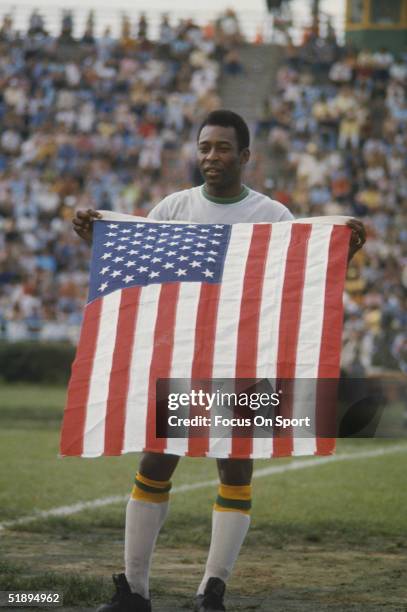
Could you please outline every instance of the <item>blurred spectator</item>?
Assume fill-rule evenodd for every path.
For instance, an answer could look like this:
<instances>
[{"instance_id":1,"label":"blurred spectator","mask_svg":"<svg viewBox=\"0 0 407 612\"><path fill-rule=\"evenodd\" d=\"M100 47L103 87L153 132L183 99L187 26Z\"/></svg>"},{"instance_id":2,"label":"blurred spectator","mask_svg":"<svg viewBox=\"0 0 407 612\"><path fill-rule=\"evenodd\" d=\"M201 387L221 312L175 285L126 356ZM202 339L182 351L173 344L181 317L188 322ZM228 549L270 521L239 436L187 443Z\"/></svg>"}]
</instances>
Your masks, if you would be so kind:
<instances>
[{"instance_id":1,"label":"blurred spectator","mask_svg":"<svg viewBox=\"0 0 407 612\"><path fill-rule=\"evenodd\" d=\"M90 10L86 23L85 31L82 37L81 42L85 45L94 45L95 43L94 28L94 10Z\"/></svg>"},{"instance_id":2,"label":"blurred spectator","mask_svg":"<svg viewBox=\"0 0 407 612\"><path fill-rule=\"evenodd\" d=\"M64 10L63 13L62 22L61 33L57 41L62 45L70 45L75 43L75 39L73 37L73 16L71 10Z\"/></svg>"},{"instance_id":3,"label":"blurred spectator","mask_svg":"<svg viewBox=\"0 0 407 612\"><path fill-rule=\"evenodd\" d=\"M225 73L233 76L238 75L243 73L243 65L240 58L239 52L237 48L231 48L226 54L223 59L223 64Z\"/></svg>"},{"instance_id":4,"label":"blurred spectator","mask_svg":"<svg viewBox=\"0 0 407 612\"><path fill-rule=\"evenodd\" d=\"M243 41L243 36L241 32L240 27L239 21L237 15L233 9L229 8L225 12L219 19L218 22L219 33L221 37L222 44L228 48L241 44Z\"/></svg>"},{"instance_id":5,"label":"blurred spectator","mask_svg":"<svg viewBox=\"0 0 407 612\"><path fill-rule=\"evenodd\" d=\"M137 31L137 35L139 39L144 39L148 37L148 23L146 15L143 13L141 13L139 19Z\"/></svg>"},{"instance_id":6,"label":"blurred spectator","mask_svg":"<svg viewBox=\"0 0 407 612\"><path fill-rule=\"evenodd\" d=\"M28 34L29 36L42 35L46 35L47 33L44 27L44 20L41 14L37 10L33 10L31 14L29 19Z\"/></svg>"}]
</instances>

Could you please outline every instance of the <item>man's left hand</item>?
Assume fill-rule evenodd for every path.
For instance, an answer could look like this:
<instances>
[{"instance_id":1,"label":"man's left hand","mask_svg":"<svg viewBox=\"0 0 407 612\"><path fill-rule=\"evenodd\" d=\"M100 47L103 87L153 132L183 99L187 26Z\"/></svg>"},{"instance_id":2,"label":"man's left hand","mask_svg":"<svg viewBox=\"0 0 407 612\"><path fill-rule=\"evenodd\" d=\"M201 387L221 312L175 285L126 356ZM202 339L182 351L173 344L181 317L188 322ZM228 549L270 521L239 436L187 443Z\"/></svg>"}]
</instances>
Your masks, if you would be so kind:
<instances>
[{"instance_id":1,"label":"man's left hand","mask_svg":"<svg viewBox=\"0 0 407 612\"><path fill-rule=\"evenodd\" d=\"M363 245L366 241L366 230L362 222L356 219L351 218L346 224L352 231L350 240L348 262L353 256Z\"/></svg>"}]
</instances>

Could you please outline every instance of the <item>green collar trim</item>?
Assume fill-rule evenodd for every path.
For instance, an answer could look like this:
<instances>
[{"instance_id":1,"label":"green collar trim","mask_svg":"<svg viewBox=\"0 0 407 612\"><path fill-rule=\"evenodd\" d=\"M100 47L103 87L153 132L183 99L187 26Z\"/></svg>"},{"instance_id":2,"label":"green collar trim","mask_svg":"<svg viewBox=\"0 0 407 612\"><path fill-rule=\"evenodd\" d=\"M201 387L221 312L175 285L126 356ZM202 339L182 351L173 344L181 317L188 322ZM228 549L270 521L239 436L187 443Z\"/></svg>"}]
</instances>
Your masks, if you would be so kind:
<instances>
[{"instance_id":1,"label":"green collar trim","mask_svg":"<svg viewBox=\"0 0 407 612\"><path fill-rule=\"evenodd\" d=\"M208 194L205 184L202 187L202 195L208 200L214 203L223 204L230 204L237 203L241 201L249 195L249 189L243 184L242 189L239 195L234 197L218 197Z\"/></svg>"}]
</instances>

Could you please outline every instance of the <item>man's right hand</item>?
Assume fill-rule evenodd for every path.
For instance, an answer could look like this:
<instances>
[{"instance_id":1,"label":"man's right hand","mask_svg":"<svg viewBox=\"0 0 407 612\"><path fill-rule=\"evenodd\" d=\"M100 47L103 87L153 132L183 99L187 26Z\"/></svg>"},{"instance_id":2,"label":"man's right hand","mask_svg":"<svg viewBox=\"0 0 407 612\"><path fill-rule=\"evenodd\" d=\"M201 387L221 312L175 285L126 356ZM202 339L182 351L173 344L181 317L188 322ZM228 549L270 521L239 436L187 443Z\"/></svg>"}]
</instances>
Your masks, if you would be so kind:
<instances>
[{"instance_id":1,"label":"man's right hand","mask_svg":"<svg viewBox=\"0 0 407 612\"><path fill-rule=\"evenodd\" d=\"M103 218L99 212L92 209L87 210L78 210L75 216L72 221L74 231L84 240L90 245L92 244L93 230L93 224L94 220Z\"/></svg>"}]
</instances>

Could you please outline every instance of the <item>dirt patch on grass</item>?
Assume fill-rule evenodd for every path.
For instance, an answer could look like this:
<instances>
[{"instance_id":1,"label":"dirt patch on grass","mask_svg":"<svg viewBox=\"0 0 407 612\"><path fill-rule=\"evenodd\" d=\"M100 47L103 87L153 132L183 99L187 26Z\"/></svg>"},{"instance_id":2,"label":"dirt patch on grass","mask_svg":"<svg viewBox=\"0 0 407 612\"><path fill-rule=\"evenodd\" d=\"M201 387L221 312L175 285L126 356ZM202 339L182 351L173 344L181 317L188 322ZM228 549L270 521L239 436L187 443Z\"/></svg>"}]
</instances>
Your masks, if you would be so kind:
<instances>
[{"instance_id":1,"label":"dirt patch on grass","mask_svg":"<svg viewBox=\"0 0 407 612\"><path fill-rule=\"evenodd\" d=\"M407 597L405 570L406 564L406 550L403 543L386 541L376 543L376 550L370 544L366 549L345 547L340 543L300 545L291 545L278 549L262 546L244 548L228 588L228 611L258 610L264 612L313 612L332 611L405 612ZM32 580L48 572L58 575L80 574L83 579L103 579L103 596L110 592L109 577L111 573L121 571L123 566L123 542L117 531L105 529L91 534L73 534L69 536L43 533L7 532L0 536L3 560L12 565L19 566L20 570L9 576L9 581L15 580L17 588L23 588L25 578ZM176 549L158 546L154 558L151 585L155 612L172 612L190 610L194 592L201 578L206 556L206 549L193 547ZM78 602L77 609L86 610L91 602ZM102 595L98 591L96 599Z\"/></svg>"}]
</instances>

